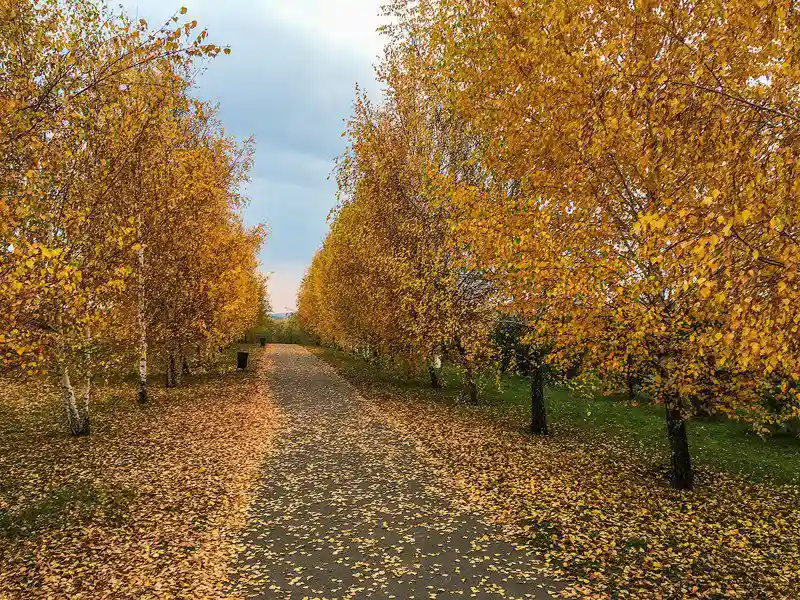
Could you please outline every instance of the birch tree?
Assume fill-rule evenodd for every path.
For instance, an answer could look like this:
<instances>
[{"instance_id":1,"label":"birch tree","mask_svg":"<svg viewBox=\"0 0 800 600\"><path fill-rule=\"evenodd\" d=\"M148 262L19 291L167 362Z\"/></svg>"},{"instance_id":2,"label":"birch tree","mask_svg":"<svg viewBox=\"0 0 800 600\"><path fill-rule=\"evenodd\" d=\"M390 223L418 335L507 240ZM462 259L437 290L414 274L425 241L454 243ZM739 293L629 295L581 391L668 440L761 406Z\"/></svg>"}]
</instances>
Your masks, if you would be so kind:
<instances>
[{"instance_id":1,"label":"birch tree","mask_svg":"<svg viewBox=\"0 0 800 600\"><path fill-rule=\"evenodd\" d=\"M222 49L205 41L207 33L196 31L197 22L184 20L185 8L160 27L151 29L145 21L135 22L94 0L48 0L0 4L0 130L0 216L0 299L5 305L0 321L0 357L3 371L33 375L54 372L60 387L68 428L73 435L88 435L93 375L100 370L123 363L129 352L114 341L135 330L139 361L139 398L146 399L147 326L155 307L147 301L145 272L161 251L161 264L205 265L195 269L195 276L204 282L202 300L216 300L200 330L211 331L220 344L246 327L263 290L255 257L263 237L260 229L246 231L237 212L243 203L237 188L249 167L249 153L221 134L208 109L188 96L193 60L216 56ZM170 227L171 204L184 200L191 205L205 207L206 231L214 234L202 248L195 247L187 234L179 251L166 245L148 247L148 226ZM124 321L133 286L138 323ZM161 288L185 304L192 290ZM146 162L158 148L171 152L164 163ZM232 284L228 293L215 292L210 278ZM223 247L219 257L213 256L213 242ZM197 326L189 337L198 338Z\"/></svg>"},{"instance_id":2,"label":"birch tree","mask_svg":"<svg viewBox=\"0 0 800 600\"><path fill-rule=\"evenodd\" d=\"M633 362L645 368L647 392L666 408L674 487L692 486L685 420L696 408L691 399L702 398L705 409L758 420L758 388L764 375L784 374L780 391L793 403L793 316L775 312L795 295L793 263L773 258L777 246L791 256L791 206L796 204L788 163L793 162L796 95L796 13L781 2L611 2L442 2L396 5L413 16L408 38L425 60L415 72L431 97L453 109L480 141L473 156L488 176L453 192L465 216L458 226L479 264L523 318L541 316L551 337L564 354L586 348L591 366L611 378ZM512 181L519 186L519 194L507 194Z\"/></svg>"}]
</instances>

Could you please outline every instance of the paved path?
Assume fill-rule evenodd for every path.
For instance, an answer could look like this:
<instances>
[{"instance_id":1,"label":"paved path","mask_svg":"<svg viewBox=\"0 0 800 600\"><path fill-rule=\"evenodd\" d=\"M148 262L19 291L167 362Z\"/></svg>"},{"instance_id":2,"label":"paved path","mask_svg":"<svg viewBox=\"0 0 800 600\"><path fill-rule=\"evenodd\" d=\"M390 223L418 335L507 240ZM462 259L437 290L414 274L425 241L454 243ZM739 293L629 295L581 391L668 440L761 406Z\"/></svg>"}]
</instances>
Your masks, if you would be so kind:
<instances>
[{"instance_id":1,"label":"paved path","mask_svg":"<svg viewBox=\"0 0 800 600\"><path fill-rule=\"evenodd\" d=\"M273 345L268 350L267 382L284 418L283 430L273 456L268 461L239 560L239 592L247 598L386 598L409 599L452 598L548 598L548 594L533 570L533 558L499 539L496 529L454 505L431 471L417 456L412 442L376 418L356 392L326 364L298 346Z\"/></svg>"}]
</instances>

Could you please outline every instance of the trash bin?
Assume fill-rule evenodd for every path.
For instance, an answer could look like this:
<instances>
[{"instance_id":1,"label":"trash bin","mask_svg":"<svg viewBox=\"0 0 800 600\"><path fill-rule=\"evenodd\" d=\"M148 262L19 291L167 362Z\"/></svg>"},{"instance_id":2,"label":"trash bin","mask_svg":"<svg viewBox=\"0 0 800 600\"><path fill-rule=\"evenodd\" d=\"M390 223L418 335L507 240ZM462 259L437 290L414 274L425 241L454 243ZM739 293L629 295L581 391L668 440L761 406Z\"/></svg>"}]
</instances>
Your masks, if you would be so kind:
<instances>
[{"instance_id":1,"label":"trash bin","mask_svg":"<svg viewBox=\"0 0 800 600\"><path fill-rule=\"evenodd\" d=\"M260 345L262 348L266 346L266 338L264 337L262 337L259 339Z\"/></svg>"},{"instance_id":2,"label":"trash bin","mask_svg":"<svg viewBox=\"0 0 800 600\"><path fill-rule=\"evenodd\" d=\"M245 351L237 351L237 369L242 370L247 369L248 363L249 353Z\"/></svg>"}]
</instances>

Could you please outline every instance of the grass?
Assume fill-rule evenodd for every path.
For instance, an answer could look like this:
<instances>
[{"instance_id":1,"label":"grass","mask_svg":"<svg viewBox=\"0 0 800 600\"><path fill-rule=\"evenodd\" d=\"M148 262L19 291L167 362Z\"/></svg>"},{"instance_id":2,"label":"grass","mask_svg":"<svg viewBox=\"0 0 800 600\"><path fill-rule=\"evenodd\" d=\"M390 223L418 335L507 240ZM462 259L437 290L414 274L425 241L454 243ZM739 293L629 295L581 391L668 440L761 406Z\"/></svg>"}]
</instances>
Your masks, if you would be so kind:
<instances>
[{"instance_id":1,"label":"grass","mask_svg":"<svg viewBox=\"0 0 800 600\"><path fill-rule=\"evenodd\" d=\"M695 465L701 468L743 476L752 481L779 484L800 484L800 440L786 435L778 435L764 439L755 434L747 424L712 417L693 420L689 425L690 447ZM580 398L564 388L550 387L546 393L548 416L552 431L557 435L565 433L590 442L592 437L615 437L631 448L666 464L668 460L664 414L661 407L645 403L635 405L621 397ZM332 365L346 378L363 384L388 386L406 393L422 393L440 401L452 403L462 399L462 385L458 372L453 368L443 368L443 390L431 390L427 377L407 369L370 363L356 356L332 349L310 348ZM529 385L524 378L517 376L503 376L498 379L486 377L481 380L481 409L497 420L517 423L523 428L529 418Z\"/></svg>"},{"instance_id":2,"label":"grass","mask_svg":"<svg viewBox=\"0 0 800 600\"><path fill-rule=\"evenodd\" d=\"M107 520L119 521L124 518L135 494L131 489L117 489L107 490L90 483L78 483L57 488L50 491L38 502L27 505L16 511L0 509L0 536L12 540L31 536L45 530L63 526L71 521L83 522L100 515Z\"/></svg>"},{"instance_id":3,"label":"grass","mask_svg":"<svg viewBox=\"0 0 800 600\"><path fill-rule=\"evenodd\" d=\"M340 372L369 400L367 408L412 440L462 502L501 525L506 536L535 550L546 573L560 578L566 597L619 598L800 598L800 568L798 514L800 487L795 486L800 444L784 439L761 440L741 424L718 419L696 420L689 426L697 473L694 491L672 490L666 478L669 463L663 409L647 404L634 405L623 398L579 398L565 389L552 388L547 391L552 435L535 437L528 432L530 390L524 378L483 379L480 405L467 402L456 370L444 369L444 390L432 390L425 374L403 366L370 364L357 357L326 349L311 349Z\"/></svg>"},{"instance_id":4,"label":"grass","mask_svg":"<svg viewBox=\"0 0 800 600\"><path fill-rule=\"evenodd\" d=\"M258 376L262 351L250 345L253 355L247 372L236 372L235 347L216 356L213 364L186 377L179 388L165 389L163 374L152 375L148 405L138 406L136 381L129 377L98 377L92 401L90 437L72 438L65 432L59 391L52 378L0 378L0 598L199 597L215 597L226 580L229 562L236 550L232 545L233 534L244 522L248 491L256 480L277 421Z\"/></svg>"}]
</instances>

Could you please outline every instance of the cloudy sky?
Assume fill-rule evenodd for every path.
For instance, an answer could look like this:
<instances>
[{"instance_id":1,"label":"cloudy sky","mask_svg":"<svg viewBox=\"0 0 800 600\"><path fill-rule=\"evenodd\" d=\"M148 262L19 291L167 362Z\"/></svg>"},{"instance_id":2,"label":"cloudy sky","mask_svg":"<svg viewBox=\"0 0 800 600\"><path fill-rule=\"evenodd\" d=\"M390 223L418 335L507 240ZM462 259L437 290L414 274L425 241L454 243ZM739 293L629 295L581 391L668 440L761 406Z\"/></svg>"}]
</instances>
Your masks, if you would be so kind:
<instances>
[{"instance_id":1,"label":"cloudy sky","mask_svg":"<svg viewBox=\"0 0 800 600\"><path fill-rule=\"evenodd\" d=\"M256 137L256 161L248 191L252 201L245 216L250 224L265 222L272 231L261 257L264 271L270 273L270 293L274 311L294 310L297 287L305 270L327 231L327 217L335 202L335 183L328 179L333 167L333 159L344 150L344 119L350 114L356 82L374 96L376 92L373 68L383 44L376 30L382 23L379 13L382 0L190 0L172 2L168 0L123 0L123 5L131 14L156 26L186 4L190 16L209 30L211 42L232 47L232 54L214 59L199 80L199 96L220 103L221 117L228 133L240 138Z\"/></svg>"}]
</instances>

